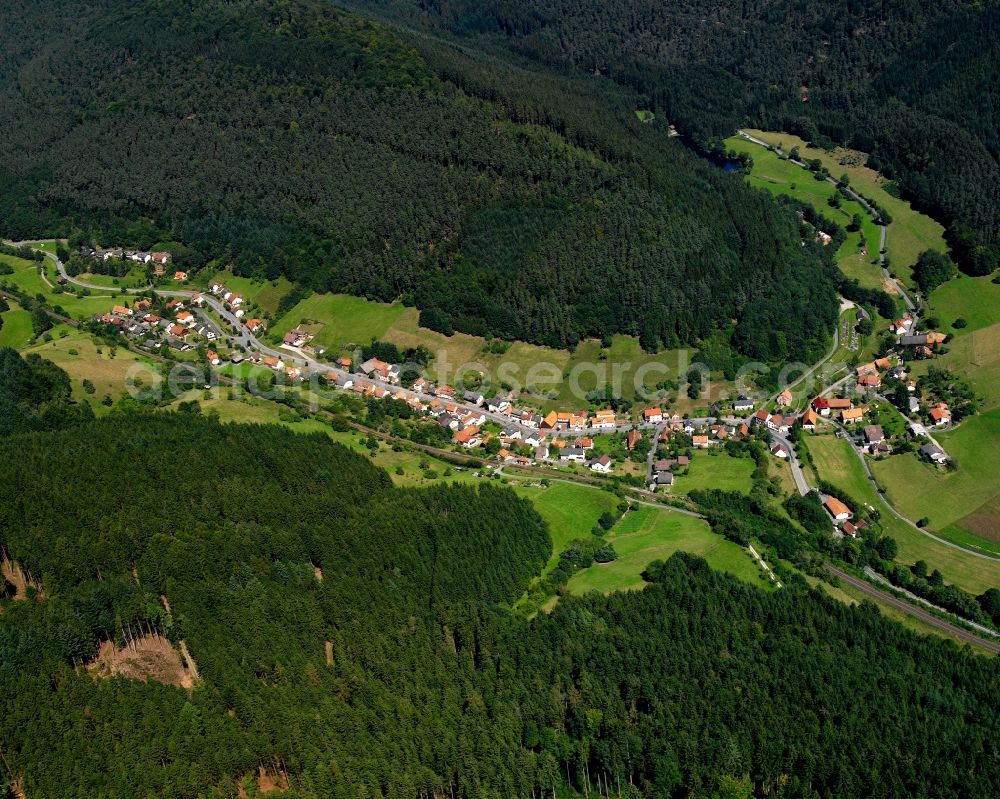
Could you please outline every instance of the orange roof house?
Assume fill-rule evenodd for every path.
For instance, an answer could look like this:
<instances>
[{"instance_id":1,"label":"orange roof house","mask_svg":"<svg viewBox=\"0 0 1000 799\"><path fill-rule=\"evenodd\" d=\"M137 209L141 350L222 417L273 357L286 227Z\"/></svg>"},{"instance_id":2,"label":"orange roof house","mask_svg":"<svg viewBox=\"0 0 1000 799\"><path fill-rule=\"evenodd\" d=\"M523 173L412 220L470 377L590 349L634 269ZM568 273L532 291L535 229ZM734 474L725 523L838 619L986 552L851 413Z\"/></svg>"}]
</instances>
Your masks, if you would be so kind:
<instances>
[{"instance_id":1,"label":"orange roof house","mask_svg":"<svg viewBox=\"0 0 1000 799\"><path fill-rule=\"evenodd\" d=\"M842 521L852 518L853 514L845 504L837 498L829 495L823 504L826 509L835 520Z\"/></svg>"},{"instance_id":2,"label":"orange roof house","mask_svg":"<svg viewBox=\"0 0 1000 799\"><path fill-rule=\"evenodd\" d=\"M555 411L551 411L543 417L540 426L543 429L554 429L557 425L559 416Z\"/></svg>"},{"instance_id":3,"label":"orange roof house","mask_svg":"<svg viewBox=\"0 0 1000 799\"><path fill-rule=\"evenodd\" d=\"M628 433L626 441L628 450L634 450L635 447L641 439L641 434L636 430L632 430Z\"/></svg>"},{"instance_id":4,"label":"orange roof house","mask_svg":"<svg viewBox=\"0 0 1000 799\"><path fill-rule=\"evenodd\" d=\"M854 408L852 409L846 409L841 412L841 420L845 423L853 423L862 420L865 408Z\"/></svg>"},{"instance_id":5,"label":"orange roof house","mask_svg":"<svg viewBox=\"0 0 1000 799\"><path fill-rule=\"evenodd\" d=\"M829 398L827 401L827 407L832 410L844 410L853 408L853 402L848 398Z\"/></svg>"}]
</instances>

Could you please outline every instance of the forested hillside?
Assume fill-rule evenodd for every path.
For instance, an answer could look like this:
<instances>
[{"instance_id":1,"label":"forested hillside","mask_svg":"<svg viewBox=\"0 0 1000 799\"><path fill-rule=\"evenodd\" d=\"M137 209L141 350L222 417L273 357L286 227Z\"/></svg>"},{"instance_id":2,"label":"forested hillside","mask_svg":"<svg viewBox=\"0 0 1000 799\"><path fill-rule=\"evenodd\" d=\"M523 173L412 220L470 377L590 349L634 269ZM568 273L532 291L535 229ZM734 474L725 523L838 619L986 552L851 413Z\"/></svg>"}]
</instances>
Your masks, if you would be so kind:
<instances>
[{"instance_id":1,"label":"forested hillside","mask_svg":"<svg viewBox=\"0 0 1000 799\"><path fill-rule=\"evenodd\" d=\"M652 0L354 0L350 2L460 40L516 52L537 62L600 74L644 94L648 103L701 143L729 135L740 125L788 131L812 140L832 139L872 154L872 165L894 179L920 207L950 225L949 239L964 269L982 275L996 268L1000 250L1000 69L1000 6L995 2L895 0L877 3L862 2L685 0L666 4Z\"/></svg>"},{"instance_id":2,"label":"forested hillside","mask_svg":"<svg viewBox=\"0 0 1000 799\"><path fill-rule=\"evenodd\" d=\"M320 0L179 2L102 0L83 6L63 0L43 0L6 9L0 39L0 232L12 238L75 234L75 240L170 249L180 267L194 270L212 261L246 275L287 276L307 288L415 301L428 327L515 338L558 346L617 332L639 335L648 349L696 342L720 327L746 356L767 360L816 357L836 317L832 278L812 247L802 248L795 218L768 199L668 140L665 127L639 123L634 91L596 78L514 66L368 21Z\"/></svg>"},{"instance_id":3,"label":"forested hillside","mask_svg":"<svg viewBox=\"0 0 1000 799\"><path fill-rule=\"evenodd\" d=\"M851 608L796 587L770 594L709 570L703 561L679 555L649 570L650 586L643 592L561 600L553 613L529 622L506 609L549 555L551 540L530 503L499 487L396 490L381 470L320 434L299 437L280 427L223 425L191 414L117 415L65 430L14 435L1 443L18 457L0 459L0 548L39 579L42 592L0 601L0 782L14 780L27 798L237 796L236 782L262 768L293 797L548 796L570 783L577 791L634 797L993 796L997 791L999 665L943 640L920 639L867 607ZM93 675L85 668L102 642L140 628L185 641L201 676L193 689Z\"/></svg>"}]
</instances>

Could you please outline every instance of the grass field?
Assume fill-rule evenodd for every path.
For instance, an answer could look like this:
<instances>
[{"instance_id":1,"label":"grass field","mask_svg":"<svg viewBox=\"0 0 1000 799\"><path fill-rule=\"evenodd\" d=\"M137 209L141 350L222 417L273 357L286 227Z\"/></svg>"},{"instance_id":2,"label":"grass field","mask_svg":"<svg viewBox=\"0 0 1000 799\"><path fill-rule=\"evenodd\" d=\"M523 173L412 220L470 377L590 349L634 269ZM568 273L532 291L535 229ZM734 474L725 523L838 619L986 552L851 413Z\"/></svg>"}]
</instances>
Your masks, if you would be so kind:
<instances>
[{"instance_id":1,"label":"grass field","mask_svg":"<svg viewBox=\"0 0 1000 799\"><path fill-rule=\"evenodd\" d=\"M567 587L571 593L578 594L596 590L605 593L618 590L636 590L646 585L640 574L653 560L666 559L676 551L684 551L704 558L713 568L730 573L746 581L762 587L769 587L767 579L761 575L749 552L723 537L712 532L705 521L678 513L642 506L628 513L610 532L606 539L615 547L618 559L610 563L594 565L573 575Z\"/></svg>"},{"instance_id":2,"label":"grass field","mask_svg":"<svg viewBox=\"0 0 1000 799\"><path fill-rule=\"evenodd\" d=\"M17 287L18 290L33 297L41 293L52 306L61 306L66 313L73 318L82 319L110 309L117 301L117 293L95 293L90 296L78 297L71 293L65 292L57 293L46 283L39 272L39 263L0 254L0 262L6 263L14 269L13 275L0 275L0 282L7 282Z\"/></svg>"},{"instance_id":3,"label":"grass field","mask_svg":"<svg viewBox=\"0 0 1000 799\"><path fill-rule=\"evenodd\" d=\"M867 501L872 491L870 484L861 464L853 451L849 442L832 434L808 436L807 446L819 476L840 488L859 501ZM871 502L874 507L878 507L877 503Z\"/></svg>"},{"instance_id":4,"label":"grass field","mask_svg":"<svg viewBox=\"0 0 1000 799\"><path fill-rule=\"evenodd\" d=\"M3 324L0 330L0 347L10 347L18 349L26 345L33 334L33 330L30 313L11 301L9 303L10 310L2 313Z\"/></svg>"},{"instance_id":5,"label":"grass field","mask_svg":"<svg viewBox=\"0 0 1000 799\"><path fill-rule=\"evenodd\" d=\"M72 395L76 401L88 401L98 416L109 410L100 402L103 397L108 394L116 401L126 389L126 378L130 375L136 376L147 386L158 384L160 377L150 366L154 362L119 346L113 358L107 344L95 344L90 336L65 325L59 325L49 331L53 338L51 342L40 342L22 350L26 353L36 353L56 364L68 373L72 381ZM83 379L89 379L94 385L94 394L87 394L83 389Z\"/></svg>"},{"instance_id":6,"label":"grass field","mask_svg":"<svg viewBox=\"0 0 1000 799\"><path fill-rule=\"evenodd\" d=\"M851 451L848 442L830 435L809 435L807 445L821 477L845 491L858 501L869 504L879 510L884 532L896 540L898 547L897 561L908 565L920 559L925 560L931 567L940 569L947 582L956 584L977 595L989 587L1000 587L1000 560L989 560L974 556L930 538L895 518L879 500L858 459Z\"/></svg>"},{"instance_id":7,"label":"grass field","mask_svg":"<svg viewBox=\"0 0 1000 799\"><path fill-rule=\"evenodd\" d=\"M280 299L292 289L293 284L282 276L272 281L254 279L235 275L227 271L219 271L203 279L200 274L198 278L198 285L206 289L209 282L218 281L231 290L243 296L246 300L254 302L264 310L273 314L277 309Z\"/></svg>"},{"instance_id":8,"label":"grass field","mask_svg":"<svg viewBox=\"0 0 1000 799\"><path fill-rule=\"evenodd\" d=\"M1000 285L993 283L990 276L975 278L961 275L936 288L930 296L930 305L933 313L938 316L940 322L939 329L952 333L957 338L969 335L976 330L1000 323ZM967 323L967 327L960 329L951 328L952 322L961 316Z\"/></svg>"},{"instance_id":9,"label":"grass field","mask_svg":"<svg viewBox=\"0 0 1000 799\"><path fill-rule=\"evenodd\" d=\"M128 288L144 288L147 284L145 267L137 265L130 269L127 274L121 277L99 274L84 273L78 277L82 281L113 290L123 287Z\"/></svg>"},{"instance_id":10,"label":"grass field","mask_svg":"<svg viewBox=\"0 0 1000 799\"><path fill-rule=\"evenodd\" d=\"M907 284L912 284L911 269L921 251L928 249L947 252L943 226L929 217L914 210L909 203L894 196L885 189L887 181L878 173L865 165L867 157L864 153L838 148L829 153L817 148L812 148L802 139L785 133L747 130L749 134L772 145L779 145L785 153L797 145L803 158L810 159L818 158L836 179L847 173L853 187L860 193L874 200L888 211L893 220L887 231L887 252L891 266Z\"/></svg>"},{"instance_id":11,"label":"grass field","mask_svg":"<svg viewBox=\"0 0 1000 799\"><path fill-rule=\"evenodd\" d=\"M750 458L734 458L722 453L716 455L705 452L696 452L691 459L687 474L677 475L672 493L685 495L694 490L717 488L724 491L733 491L748 494L752 484L751 477L755 464Z\"/></svg>"},{"instance_id":12,"label":"grass field","mask_svg":"<svg viewBox=\"0 0 1000 799\"><path fill-rule=\"evenodd\" d=\"M55 241L47 241L43 242L39 241L29 241L24 243L28 246L54 254L56 253L58 245Z\"/></svg>"},{"instance_id":13,"label":"grass field","mask_svg":"<svg viewBox=\"0 0 1000 799\"><path fill-rule=\"evenodd\" d=\"M848 234L848 238L837 253L838 262L846 275L856 278L863 285L878 289L882 282L880 268L871 262L878 257L879 233L878 226L858 202L844 199L840 208L832 208L827 201L837 193L835 186L825 180L816 180L812 173L787 160L782 160L775 153L738 136L726 140L726 148L749 154L755 162L747 178L749 182L774 194L788 195L811 205L828 218L832 219L846 229L855 213L862 218L861 231Z\"/></svg>"},{"instance_id":14,"label":"grass field","mask_svg":"<svg viewBox=\"0 0 1000 799\"><path fill-rule=\"evenodd\" d=\"M614 512L619 500L610 493L585 486L559 482L554 482L547 488L525 484L515 484L514 489L518 495L528 498L548 524L553 541L553 552L541 574L548 574L557 563L559 555L572 539L591 536L591 531L601 514L606 511Z\"/></svg>"},{"instance_id":15,"label":"grass field","mask_svg":"<svg viewBox=\"0 0 1000 799\"><path fill-rule=\"evenodd\" d=\"M959 468L955 471L947 471L924 463L914 454L901 455L873 464L873 470L890 500L907 516L914 519L928 517L930 529L939 530L946 536L961 531L987 540L1000 552L1000 471L997 467L996 447L1000 439L1000 407L987 413L965 420L953 431L935 436L954 459ZM983 546L984 542L971 538L960 543L974 543Z\"/></svg>"}]
</instances>

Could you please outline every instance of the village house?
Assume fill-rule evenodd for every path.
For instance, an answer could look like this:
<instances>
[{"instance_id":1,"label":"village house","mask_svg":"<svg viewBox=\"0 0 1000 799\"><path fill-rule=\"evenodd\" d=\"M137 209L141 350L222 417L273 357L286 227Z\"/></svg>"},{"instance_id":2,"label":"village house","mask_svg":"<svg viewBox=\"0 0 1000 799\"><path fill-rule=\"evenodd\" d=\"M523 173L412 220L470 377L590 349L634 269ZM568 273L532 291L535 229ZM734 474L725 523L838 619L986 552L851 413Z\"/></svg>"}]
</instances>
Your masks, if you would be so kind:
<instances>
[{"instance_id":1,"label":"village house","mask_svg":"<svg viewBox=\"0 0 1000 799\"><path fill-rule=\"evenodd\" d=\"M929 412L930 417L936 427L941 427L950 423L952 416L949 408L947 404L943 402L938 402Z\"/></svg>"},{"instance_id":2,"label":"village house","mask_svg":"<svg viewBox=\"0 0 1000 799\"><path fill-rule=\"evenodd\" d=\"M182 281L186 281L188 278L188 272L178 270L174 272L173 280L178 282Z\"/></svg>"},{"instance_id":3,"label":"village house","mask_svg":"<svg viewBox=\"0 0 1000 799\"><path fill-rule=\"evenodd\" d=\"M286 333L283 337L283 342L286 346L299 347L308 342L311 338L309 334L301 329L296 328Z\"/></svg>"},{"instance_id":4,"label":"village house","mask_svg":"<svg viewBox=\"0 0 1000 799\"><path fill-rule=\"evenodd\" d=\"M923 347L927 345L929 340L927 334L912 334L902 336L899 340L899 344L904 347Z\"/></svg>"},{"instance_id":5,"label":"village house","mask_svg":"<svg viewBox=\"0 0 1000 799\"><path fill-rule=\"evenodd\" d=\"M551 411L543 417L540 424L540 429L548 430L555 429L558 421L558 415L555 411Z\"/></svg>"},{"instance_id":6,"label":"village house","mask_svg":"<svg viewBox=\"0 0 1000 799\"><path fill-rule=\"evenodd\" d=\"M812 408L808 408L804 414L800 418L802 430L815 430L817 422L817 416L815 412Z\"/></svg>"},{"instance_id":7,"label":"village house","mask_svg":"<svg viewBox=\"0 0 1000 799\"><path fill-rule=\"evenodd\" d=\"M295 381L301 378L302 374L302 370L298 367L293 366L289 367L286 367L284 371L286 378L291 381Z\"/></svg>"},{"instance_id":8,"label":"village house","mask_svg":"<svg viewBox=\"0 0 1000 799\"><path fill-rule=\"evenodd\" d=\"M112 309L112 313L119 316L131 316L133 312L132 310L125 306L119 305L115 305Z\"/></svg>"},{"instance_id":9,"label":"village house","mask_svg":"<svg viewBox=\"0 0 1000 799\"><path fill-rule=\"evenodd\" d=\"M556 416L557 427L564 429L584 429L587 424L587 414L585 410L578 412L558 412Z\"/></svg>"},{"instance_id":10,"label":"village house","mask_svg":"<svg viewBox=\"0 0 1000 799\"><path fill-rule=\"evenodd\" d=\"M781 443L773 445L770 451L772 455L778 458L783 459L788 459L788 452L785 446Z\"/></svg>"},{"instance_id":11,"label":"village house","mask_svg":"<svg viewBox=\"0 0 1000 799\"><path fill-rule=\"evenodd\" d=\"M591 418L590 426L595 429L610 429L616 426L615 412L611 409L595 411Z\"/></svg>"},{"instance_id":12,"label":"village house","mask_svg":"<svg viewBox=\"0 0 1000 799\"><path fill-rule=\"evenodd\" d=\"M652 485L650 486L651 490L661 487L671 487L674 481L674 476L672 472L668 471L658 472L656 475Z\"/></svg>"},{"instance_id":13,"label":"village house","mask_svg":"<svg viewBox=\"0 0 1000 799\"><path fill-rule=\"evenodd\" d=\"M648 408L643 411L643 421L650 424L659 424L662 420L662 410L659 408Z\"/></svg>"},{"instance_id":14,"label":"village house","mask_svg":"<svg viewBox=\"0 0 1000 799\"><path fill-rule=\"evenodd\" d=\"M393 364L389 364L377 358L372 358L362 363L359 368L366 376L383 380L394 384L399 382L399 367ZM450 396L453 396L453 389L452 392Z\"/></svg>"},{"instance_id":15,"label":"village house","mask_svg":"<svg viewBox=\"0 0 1000 799\"><path fill-rule=\"evenodd\" d=\"M857 384L860 389L877 389L881 386L882 380L881 376L877 373L865 374L857 378Z\"/></svg>"},{"instance_id":16,"label":"village house","mask_svg":"<svg viewBox=\"0 0 1000 799\"><path fill-rule=\"evenodd\" d=\"M486 417L481 413L472 412L460 417L461 426L465 427L472 426L480 426L485 423Z\"/></svg>"},{"instance_id":17,"label":"village house","mask_svg":"<svg viewBox=\"0 0 1000 799\"><path fill-rule=\"evenodd\" d=\"M454 389L449 385L444 385L437 388L435 394L439 397L448 399L449 398L453 398L455 393Z\"/></svg>"},{"instance_id":18,"label":"village house","mask_svg":"<svg viewBox=\"0 0 1000 799\"><path fill-rule=\"evenodd\" d=\"M948 461L949 457L940 447L932 443L922 445L919 451L922 456L938 464L943 464Z\"/></svg>"},{"instance_id":19,"label":"village house","mask_svg":"<svg viewBox=\"0 0 1000 799\"><path fill-rule=\"evenodd\" d=\"M816 412L825 417L829 416L831 412L829 402L827 398L821 396L814 399L811 404L812 409Z\"/></svg>"},{"instance_id":20,"label":"village house","mask_svg":"<svg viewBox=\"0 0 1000 799\"><path fill-rule=\"evenodd\" d=\"M732 404L733 410L736 412L743 412L753 410L754 404L749 398L744 395L740 395Z\"/></svg>"},{"instance_id":21,"label":"village house","mask_svg":"<svg viewBox=\"0 0 1000 799\"><path fill-rule=\"evenodd\" d=\"M545 439L543 435L535 431L527 432L523 437L523 441L525 445L535 447L541 445Z\"/></svg>"},{"instance_id":22,"label":"village house","mask_svg":"<svg viewBox=\"0 0 1000 799\"><path fill-rule=\"evenodd\" d=\"M828 496L823 500L823 505L834 521L836 523L846 521L852 518L853 514L848 507L840 500L833 496Z\"/></svg>"},{"instance_id":23,"label":"village house","mask_svg":"<svg viewBox=\"0 0 1000 799\"><path fill-rule=\"evenodd\" d=\"M777 403L779 407L786 407L792 404L793 399L793 395L790 389L786 388L777 396Z\"/></svg>"},{"instance_id":24,"label":"village house","mask_svg":"<svg viewBox=\"0 0 1000 799\"><path fill-rule=\"evenodd\" d=\"M639 431L634 429L629 431L626 438L627 449L630 451L634 450L641 439L641 435Z\"/></svg>"},{"instance_id":25,"label":"village house","mask_svg":"<svg viewBox=\"0 0 1000 799\"><path fill-rule=\"evenodd\" d=\"M786 417L780 414L776 414L769 417L766 424L767 427L772 430L781 433L787 433L794 422L794 417L790 416Z\"/></svg>"},{"instance_id":26,"label":"village house","mask_svg":"<svg viewBox=\"0 0 1000 799\"><path fill-rule=\"evenodd\" d=\"M278 358L269 356L264 356L261 361L264 365L276 371L280 371L284 369L284 363Z\"/></svg>"},{"instance_id":27,"label":"village house","mask_svg":"<svg viewBox=\"0 0 1000 799\"><path fill-rule=\"evenodd\" d=\"M183 338L188 335L189 329L185 327L178 325L172 325L168 330L169 334L178 338Z\"/></svg>"},{"instance_id":28,"label":"village house","mask_svg":"<svg viewBox=\"0 0 1000 799\"><path fill-rule=\"evenodd\" d=\"M191 327L195 322L195 318L193 314L188 311L182 311L176 315L176 321L181 324Z\"/></svg>"},{"instance_id":29,"label":"village house","mask_svg":"<svg viewBox=\"0 0 1000 799\"><path fill-rule=\"evenodd\" d=\"M612 460L606 453L590 461L589 467L593 471L608 474L611 470Z\"/></svg>"},{"instance_id":30,"label":"village house","mask_svg":"<svg viewBox=\"0 0 1000 799\"><path fill-rule=\"evenodd\" d=\"M479 444L479 438L480 428L476 426L472 426L455 433L454 438L455 442L466 448L473 448Z\"/></svg>"},{"instance_id":31,"label":"village house","mask_svg":"<svg viewBox=\"0 0 1000 799\"><path fill-rule=\"evenodd\" d=\"M885 438L883 429L881 425L874 424L864 426L864 436L865 440L869 445L881 443Z\"/></svg>"},{"instance_id":32,"label":"village house","mask_svg":"<svg viewBox=\"0 0 1000 799\"><path fill-rule=\"evenodd\" d=\"M223 284L217 281L211 281L208 285L209 290L213 295L217 295L223 292L225 288Z\"/></svg>"},{"instance_id":33,"label":"village house","mask_svg":"<svg viewBox=\"0 0 1000 799\"><path fill-rule=\"evenodd\" d=\"M863 420L865 409L863 408L850 408L841 411L841 421L845 424L852 424L857 423Z\"/></svg>"},{"instance_id":34,"label":"village house","mask_svg":"<svg viewBox=\"0 0 1000 799\"><path fill-rule=\"evenodd\" d=\"M262 320L255 318L246 321L245 325L248 331L252 334L262 331L264 328L264 324Z\"/></svg>"},{"instance_id":35,"label":"village house","mask_svg":"<svg viewBox=\"0 0 1000 799\"><path fill-rule=\"evenodd\" d=\"M209 364L213 366L217 366L221 364L221 360L219 357L218 353L213 350L207 350L206 355Z\"/></svg>"},{"instance_id":36,"label":"village house","mask_svg":"<svg viewBox=\"0 0 1000 799\"><path fill-rule=\"evenodd\" d=\"M706 435L692 435L692 447L704 449L709 447L710 443L709 437Z\"/></svg>"},{"instance_id":37,"label":"village house","mask_svg":"<svg viewBox=\"0 0 1000 799\"><path fill-rule=\"evenodd\" d=\"M458 430L459 426L459 420L457 416L446 412L437 414L436 421L441 426L453 430Z\"/></svg>"},{"instance_id":38,"label":"village house","mask_svg":"<svg viewBox=\"0 0 1000 799\"><path fill-rule=\"evenodd\" d=\"M486 409L492 413L507 413L511 410L512 405L508 398L500 395L494 397L486 400Z\"/></svg>"},{"instance_id":39,"label":"village house","mask_svg":"<svg viewBox=\"0 0 1000 799\"><path fill-rule=\"evenodd\" d=\"M913 318L908 315L895 321L892 325L893 332L898 336L902 336L910 333L914 323Z\"/></svg>"},{"instance_id":40,"label":"village house","mask_svg":"<svg viewBox=\"0 0 1000 799\"><path fill-rule=\"evenodd\" d=\"M584 462L585 458L585 452L582 448L576 447L565 447L560 453L560 461Z\"/></svg>"},{"instance_id":41,"label":"village house","mask_svg":"<svg viewBox=\"0 0 1000 799\"><path fill-rule=\"evenodd\" d=\"M465 391L462 396L464 401L470 403L475 406L479 406L483 404L484 400L484 395L478 391L471 390L469 391Z\"/></svg>"}]
</instances>

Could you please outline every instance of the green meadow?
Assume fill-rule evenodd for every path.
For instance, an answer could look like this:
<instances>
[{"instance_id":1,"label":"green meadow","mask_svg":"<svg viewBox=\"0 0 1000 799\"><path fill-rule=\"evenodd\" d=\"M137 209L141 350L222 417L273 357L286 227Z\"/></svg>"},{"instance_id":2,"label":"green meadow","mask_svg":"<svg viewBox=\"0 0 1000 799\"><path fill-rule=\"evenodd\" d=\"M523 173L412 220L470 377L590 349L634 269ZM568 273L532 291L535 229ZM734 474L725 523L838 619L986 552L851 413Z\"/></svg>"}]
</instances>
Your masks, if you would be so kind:
<instances>
[{"instance_id":1,"label":"green meadow","mask_svg":"<svg viewBox=\"0 0 1000 799\"><path fill-rule=\"evenodd\" d=\"M835 178L847 173L851 184L859 193L874 200L890 214L892 221L887 230L886 248L891 267L905 284L913 286L911 268L922 251L929 249L947 252L943 226L931 218L915 210L908 202L897 197L890 191L892 185L882 175L865 165L868 156L864 153L839 147L830 152L811 147L801 138L785 133L754 130L746 130L749 134L772 145L778 145L785 153L797 146L803 159L819 159Z\"/></svg>"},{"instance_id":2,"label":"green meadow","mask_svg":"<svg viewBox=\"0 0 1000 799\"><path fill-rule=\"evenodd\" d=\"M591 591L605 592L641 589L645 584L641 574L651 562L668 558L675 552L684 551L704 558L713 568L727 572L761 587L769 587L769 581L765 578L747 550L713 532L704 520L678 513L639 505L620 520L607 536L607 540L615 549L618 559L609 563L593 565L576 573L570 580L567 587L570 593L581 594Z\"/></svg>"},{"instance_id":3,"label":"green meadow","mask_svg":"<svg viewBox=\"0 0 1000 799\"><path fill-rule=\"evenodd\" d=\"M30 313L12 301L8 302L11 309L0 314L4 324L0 328L0 347L11 347L17 349L25 346L32 337L33 331Z\"/></svg>"},{"instance_id":4,"label":"green meadow","mask_svg":"<svg viewBox=\"0 0 1000 799\"><path fill-rule=\"evenodd\" d=\"M934 539L914 529L891 514L876 494L873 486L866 476L860 461L851 450L848 442L832 435L808 435L804 437L820 477L835 485L856 500L871 506L879 511L884 532L896 540L898 547L897 561L908 565L923 559L933 568L938 568L945 576L947 582L956 584L977 595L989 587L1000 587L1000 559L989 559L978 557Z\"/></svg>"}]
</instances>

